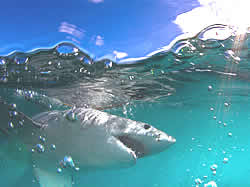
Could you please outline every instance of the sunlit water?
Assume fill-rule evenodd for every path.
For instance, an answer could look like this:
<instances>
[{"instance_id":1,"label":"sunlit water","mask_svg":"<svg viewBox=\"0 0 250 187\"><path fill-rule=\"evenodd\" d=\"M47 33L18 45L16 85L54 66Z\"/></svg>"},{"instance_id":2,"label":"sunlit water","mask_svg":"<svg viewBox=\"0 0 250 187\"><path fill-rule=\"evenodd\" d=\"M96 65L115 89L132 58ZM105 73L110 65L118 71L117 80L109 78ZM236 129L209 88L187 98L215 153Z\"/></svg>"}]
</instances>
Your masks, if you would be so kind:
<instances>
[{"instance_id":1,"label":"sunlit water","mask_svg":"<svg viewBox=\"0 0 250 187\"><path fill-rule=\"evenodd\" d=\"M76 173L73 186L101 187L99 186L116 187L170 187L203 186L212 180L220 187L249 186L250 182L248 178L250 171L249 163L250 155L249 131L250 132L249 74L249 34L237 35L229 26L215 25L202 31L194 37L177 41L169 50L160 50L151 56L137 61L126 61L126 65L111 59L94 59L87 53L68 43L62 43L53 48L37 50L29 53L21 53L17 52L5 57L1 57L0 64L1 97L9 103L16 103L18 109L27 115L32 116L46 110L54 110L45 102L41 102L31 91L61 100L69 106L90 107L135 120L149 123L175 137L177 142L167 150L159 154L140 159L134 167L126 169L110 170L82 171L80 175ZM20 167L12 163L5 162L6 158L1 158L0 169L0 181L6 186L18 183L18 186L39 186L35 180L33 174L23 176L21 181L11 181L15 167ZM29 97L38 102L30 103ZM25 97L20 97L20 92L25 93Z\"/></svg>"}]
</instances>

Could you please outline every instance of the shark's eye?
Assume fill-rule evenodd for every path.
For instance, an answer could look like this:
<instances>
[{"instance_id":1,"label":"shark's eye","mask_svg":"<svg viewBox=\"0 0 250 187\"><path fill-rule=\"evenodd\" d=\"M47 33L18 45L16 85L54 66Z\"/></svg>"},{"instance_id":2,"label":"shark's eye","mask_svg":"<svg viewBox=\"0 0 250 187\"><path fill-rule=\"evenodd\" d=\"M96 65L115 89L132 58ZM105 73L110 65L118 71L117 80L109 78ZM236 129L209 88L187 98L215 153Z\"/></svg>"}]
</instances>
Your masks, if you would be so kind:
<instances>
[{"instance_id":1,"label":"shark's eye","mask_svg":"<svg viewBox=\"0 0 250 187\"><path fill-rule=\"evenodd\" d=\"M144 126L144 130L145 128L146 130L150 128L152 126L145 124Z\"/></svg>"}]
</instances>

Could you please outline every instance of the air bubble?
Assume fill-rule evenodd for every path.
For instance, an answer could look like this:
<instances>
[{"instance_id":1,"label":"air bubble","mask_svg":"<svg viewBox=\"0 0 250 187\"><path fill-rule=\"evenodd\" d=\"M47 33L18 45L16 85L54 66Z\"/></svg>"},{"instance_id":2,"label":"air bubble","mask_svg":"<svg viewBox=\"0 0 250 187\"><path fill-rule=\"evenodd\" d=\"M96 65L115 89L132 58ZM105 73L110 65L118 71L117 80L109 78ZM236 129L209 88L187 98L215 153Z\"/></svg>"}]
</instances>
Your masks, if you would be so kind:
<instances>
[{"instance_id":1,"label":"air bubble","mask_svg":"<svg viewBox=\"0 0 250 187\"><path fill-rule=\"evenodd\" d=\"M5 76L1 77L0 78L0 82L7 83L8 82L8 78Z\"/></svg>"},{"instance_id":2,"label":"air bubble","mask_svg":"<svg viewBox=\"0 0 250 187\"><path fill-rule=\"evenodd\" d=\"M72 44L68 43L62 43L60 44L56 47L56 51L61 55L62 55L66 56L71 55L79 50Z\"/></svg>"},{"instance_id":3,"label":"air bubble","mask_svg":"<svg viewBox=\"0 0 250 187\"><path fill-rule=\"evenodd\" d=\"M56 67L57 69L61 69L62 67L60 62L58 62L57 64L56 62Z\"/></svg>"},{"instance_id":4,"label":"air bubble","mask_svg":"<svg viewBox=\"0 0 250 187\"><path fill-rule=\"evenodd\" d=\"M25 95L25 99L30 100L34 99L33 98L33 94L32 93L28 93Z\"/></svg>"},{"instance_id":5,"label":"air bubble","mask_svg":"<svg viewBox=\"0 0 250 187\"><path fill-rule=\"evenodd\" d=\"M11 122L10 121L8 125L10 128L14 128L14 124Z\"/></svg>"},{"instance_id":6,"label":"air bubble","mask_svg":"<svg viewBox=\"0 0 250 187\"><path fill-rule=\"evenodd\" d=\"M200 44L199 44L201 48L205 49L209 49L218 48L222 46L221 42L217 41L219 40L214 39L210 39L205 41L200 41Z\"/></svg>"},{"instance_id":7,"label":"air bubble","mask_svg":"<svg viewBox=\"0 0 250 187\"><path fill-rule=\"evenodd\" d=\"M51 150L56 150L56 148L55 144L51 144Z\"/></svg>"},{"instance_id":8,"label":"air bubble","mask_svg":"<svg viewBox=\"0 0 250 187\"><path fill-rule=\"evenodd\" d=\"M46 138L41 136L39 138L42 143L44 143L46 140Z\"/></svg>"},{"instance_id":9,"label":"air bubble","mask_svg":"<svg viewBox=\"0 0 250 187\"><path fill-rule=\"evenodd\" d=\"M90 59L85 56L84 56L80 58L80 61L84 64L90 65L94 63L90 60Z\"/></svg>"},{"instance_id":10,"label":"air bubble","mask_svg":"<svg viewBox=\"0 0 250 187\"><path fill-rule=\"evenodd\" d=\"M81 169L79 167L75 167L75 171L79 171Z\"/></svg>"},{"instance_id":11,"label":"air bubble","mask_svg":"<svg viewBox=\"0 0 250 187\"><path fill-rule=\"evenodd\" d=\"M111 61L107 61L105 62L104 63L106 68L112 68L113 64L113 62Z\"/></svg>"},{"instance_id":12,"label":"air bubble","mask_svg":"<svg viewBox=\"0 0 250 187\"><path fill-rule=\"evenodd\" d=\"M9 111L9 117L11 117L11 118L18 115L19 114L15 111Z\"/></svg>"},{"instance_id":13,"label":"air bubble","mask_svg":"<svg viewBox=\"0 0 250 187\"><path fill-rule=\"evenodd\" d=\"M220 92L218 92L218 96L221 96L223 94Z\"/></svg>"},{"instance_id":14,"label":"air bubble","mask_svg":"<svg viewBox=\"0 0 250 187\"><path fill-rule=\"evenodd\" d=\"M129 76L129 78L131 81L136 77L133 76Z\"/></svg>"},{"instance_id":15,"label":"air bubble","mask_svg":"<svg viewBox=\"0 0 250 187\"><path fill-rule=\"evenodd\" d=\"M229 158L228 160L228 158L224 158L223 161L223 163L228 163Z\"/></svg>"},{"instance_id":16,"label":"air bubble","mask_svg":"<svg viewBox=\"0 0 250 187\"><path fill-rule=\"evenodd\" d=\"M212 85L209 85L208 87L208 91L211 91L213 89Z\"/></svg>"},{"instance_id":17,"label":"air bubble","mask_svg":"<svg viewBox=\"0 0 250 187\"><path fill-rule=\"evenodd\" d=\"M189 58L195 56L197 53L197 51L195 47L188 41L180 41L182 42L177 42L172 48L172 52L179 58Z\"/></svg>"},{"instance_id":18,"label":"air bubble","mask_svg":"<svg viewBox=\"0 0 250 187\"><path fill-rule=\"evenodd\" d=\"M47 75L51 73L51 71L41 71L40 74L43 75Z\"/></svg>"},{"instance_id":19,"label":"air bubble","mask_svg":"<svg viewBox=\"0 0 250 187\"><path fill-rule=\"evenodd\" d=\"M45 150L44 146L42 144L38 144L36 145L36 149L39 153L43 153Z\"/></svg>"},{"instance_id":20,"label":"air bubble","mask_svg":"<svg viewBox=\"0 0 250 187\"><path fill-rule=\"evenodd\" d=\"M12 103L14 104L10 104L10 108L9 106L10 110L16 110L17 107L16 104Z\"/></svg>"},{"instance_id":21,"label":"air bubble","mask_svg":"<svg viewBox=\"0 0 250 187\"><path fill-rule=\"evenodd\" d=\"M28 57L18 56L17 55L14 59L14 62L18 65L20 65L27 64L27 63L29 59Z\"/></svg>"},{"instance_id":22,"label":"air bubble","mask_svg":"<svg viewBox=\"0 0 250 187\"><path fill-rule=\"evenodd\" d=\"M195 179L195 183L198 184L202 184L202 180L200 178L196 178L198 179Z\"/></svg>"},{"instance_id":23,"label":"air bubble","mask_svg":"<svg viewBox=\"0 0 250 187\"><path fill-rule=\"evenodd\" d=\"M231 60L232 58L237 65L240 60L241 60L240 57L236 56L237 55L233 52L235 51L229 50L228 49L225 53L225 57L230 60Z\"/></svg>"},{"instance_id":24,"label":"air bubble","mask_svg":"<svg viewBox=\"0 0 250 187\"><path fill-rule=\"evenodd\" d=\"M18 122L19 126L21 126L22 127L24 122L25 121L20 121Z\"/></svg>"},{"instance_id":25,"label":"air bubble","mask_svg":"<svg viewBox=\"0 0 250 187\"><path fill-rule=\"evenodd\" d=\"M209 26L199 33L198 38L203 41L215 41L213 42L220 40L225 40L231 36L232 36L233 30L229 27L225 25L217 24L215 25Z\"/></svg>"},{"instance_id":26,"label":"air bubble","mask_svg":"<svg viewBox=\"0 0 250 187\"><path fill-rule=\"evenodd\" d=\"M69 166L73 168L75 167L74 161L73 160L71 156L65 156L63 160L62 159L61 164L65 167Z\"/></svg>"},{"instance_id":27,"label":"air bubble","mask_svg":"<svg viewBox=\"0 0 250 187\"><path fill-rule=\"evenodd\" d=\"M62 173L62 169L61 168L57 168L57 173Z\"/></svg>"},{"instance_id":28,"label":"air bubble","mask_svg":"<svg viewBox=\"0 0 250 187\"><path fill-rule=\"evenodd\" d=\"M4 59L0 59L0 67L6 65L6 61Z\"/></svg>"},{"instance_id":29,"label":"air bubble","mask_svg":"<svg viewBox=\"0 0 250 187\"><path fill-rule=\"evenodd\" d=\"M209 168L213 171L214 171L219 167L215 164L214 164Z\"/></svg>"},{"instance_id":30,"label":"air bubble","mask_svg":"<svg viewBox=\"0 0 250 187\"><path fill-rule=\"evenodd\" d=\"M203 186L205 187L217 187L217 184L213 181L212 181L208 182L208 183Z\"/></svg>"}]
</instances>

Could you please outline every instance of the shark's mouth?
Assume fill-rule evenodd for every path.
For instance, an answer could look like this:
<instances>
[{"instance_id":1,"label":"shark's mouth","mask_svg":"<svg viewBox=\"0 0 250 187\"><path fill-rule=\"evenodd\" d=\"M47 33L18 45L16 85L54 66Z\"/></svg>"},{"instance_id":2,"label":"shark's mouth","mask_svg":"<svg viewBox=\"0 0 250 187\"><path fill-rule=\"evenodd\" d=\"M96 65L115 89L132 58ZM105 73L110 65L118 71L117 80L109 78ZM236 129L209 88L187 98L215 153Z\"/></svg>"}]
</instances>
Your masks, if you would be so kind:
<instances>
[{"instance_id":1,"label":"shark's mouth","mask_svg":"<svg viewBox=\"0 0 250 187\"><path fill-rule=\"evenodd\" d=\"M143 157L145 154L145 149L143 144L137 140L126 135L124 135L116 137L128 148L135 153L136 157L139 158Z\"/></svg>"}]
</instances>

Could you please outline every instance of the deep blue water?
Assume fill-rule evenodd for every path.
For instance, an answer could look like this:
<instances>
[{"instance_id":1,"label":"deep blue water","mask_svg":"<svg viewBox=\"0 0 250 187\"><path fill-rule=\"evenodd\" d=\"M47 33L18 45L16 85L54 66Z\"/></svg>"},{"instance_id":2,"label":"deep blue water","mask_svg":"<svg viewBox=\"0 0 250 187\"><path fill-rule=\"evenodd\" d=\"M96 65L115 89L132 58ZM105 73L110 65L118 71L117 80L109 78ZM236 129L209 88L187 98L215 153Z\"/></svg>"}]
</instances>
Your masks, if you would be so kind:
<instances>
[{"instance_id":1,"label":"deep blue water","mask_svg":"<svg viewBox=\"0 0 250 187\"><path fill-rule=\"evenodd\" d=\"M175 137L176 143L163 152L152 156L140 159L134 167L126 169L86 171L75 175L75 186L98 187L102 186L113 187L170 187L203 186L210 181L215 181L218 187L250 186L250 181L248 177L250 170L248 163L250 158L249 141L249 111L250 107L249 98L249 34L237 35L232 31L230 35L224 36L226 32L231 31L229 27L217 24L204 30L196 36L178 41L168 50L160 50L153 55L142 59L127 61L116 61L112 59L94 59L87 53L68 43L62 43L50 49L42 49L29 53L14 53L9 56L2 56L0 62L0 96L9 103L16 103L19 109L27 115L32 116L46 110L46 103L29 104L28 100L17 98L16 89L27 91L35 91L59 99L65 103L81 107L87 105L117 115L138 121L146 122ZM14 161L8 166L7 158L1 158L2 162L0 180L6 186L10 185L11 177L17 166ZM35 177L31 174L23 177L19 186L38 186L37 182L31 182ZM213 32L217 33L214 38L203 38L206 32ZM217 165L216 174L210 167L215 164ZM197 179L201 179L201 184L196 184ZM9 170L5 170L6 164ZM222 40L218 35L224 37Z\"/></svg>"}]
</instances>

